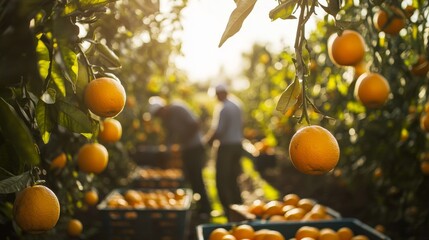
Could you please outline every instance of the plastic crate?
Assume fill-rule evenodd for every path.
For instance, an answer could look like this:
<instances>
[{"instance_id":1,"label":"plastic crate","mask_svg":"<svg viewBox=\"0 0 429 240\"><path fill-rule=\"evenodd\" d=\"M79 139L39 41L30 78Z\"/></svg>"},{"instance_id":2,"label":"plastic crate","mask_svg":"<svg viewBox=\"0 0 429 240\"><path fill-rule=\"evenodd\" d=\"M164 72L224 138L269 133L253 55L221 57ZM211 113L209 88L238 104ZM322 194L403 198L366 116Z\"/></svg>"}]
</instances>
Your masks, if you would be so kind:
<instances>
[{"instance_id":1,"label":"plastic crate","mask_svg":"<svg viewBox=\"0 0 429 240\"><path fill-rule=\"evenodd\" d=\"M185 188L179 188L185 191L183 207L179 208L165 209L136 208L132 207L113 208L108 206L108 199L118 193L124 194L127 189L117 189L108 194L106 198L97 206L102 218L104 231L106 231L106 237L111 240L186 240L189 233L189 225L191 214L192 190ZM135 189L146 193L150 193L156 191L167 191L168 189ZM170 189L172 192L180 189Z\"/></svg>"},{"instance_id":2,"label":"plastic crate","mask_svg":"<svg viewBox=\"0 0 429 240\"><path fill-rule=\"evenodd\" d=\"M148 167L139 167L134 171L132 179L132 186L136 188L181 188L185 187L185 180L181 169L167 169ZM147 175L141 174L142 171L150 171L159 172L159 174L155 174ZM174 171L174 174L169 176L165 173L168 171Z\"/></svg>"},{"instance_id":3,"label":"plastic crate","mask_svg":"<svg viewBox=\"0 0 429 240\"><path fill-rule=\"evenodd\" d=\"M259 222L245 222L252 226L256 230L263 229L267 229L279 231L285 238L287 240L293 238L298 229L303 226L312 226L320 229L325 228L330 228L334 230L337 230L342 227L349 227L353 231L355 235L362 234L367 236L371 240L391 240L388 236L378 232L374 229L363 223L359 220L352 218L342 218L344 219L326 220L317 221L297 222L267 223ZM229 230L235 225L239 225L244 222L231 222L224 224L201 224L196 227L198 240L205 240L209 239L209 236L212 231L217 228L222 227Z\"/></svg>"}]
</instances>

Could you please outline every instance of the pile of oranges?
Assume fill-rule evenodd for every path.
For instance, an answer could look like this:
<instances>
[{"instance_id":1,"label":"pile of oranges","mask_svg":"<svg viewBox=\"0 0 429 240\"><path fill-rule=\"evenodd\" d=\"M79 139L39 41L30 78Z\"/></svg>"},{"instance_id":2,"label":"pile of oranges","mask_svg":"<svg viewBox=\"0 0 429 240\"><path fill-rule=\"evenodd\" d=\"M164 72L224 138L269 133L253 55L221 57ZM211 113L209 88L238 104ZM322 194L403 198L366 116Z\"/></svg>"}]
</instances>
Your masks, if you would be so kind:
<instances>
[{"instance_id":1,"label":"pile of oranges","mask_svg":"<svg viewBox=\"0 0 429 240\"><path fill-rule=\"evenodd\" d=\"M329 214L327 207L323 205L316 202L315 200L307 198L300 198L297 194L291 193L283 196L282 200L273 200L269 201L255 200L249 205L245 208L248 213L253 214L257 218L265 219L272 222L293 221L325 220L331 219L334 217Z\"/></svg>"},{"instance_id":2,"label":"pile of oranges","mask_svg":"<svg viewBox=\"0 0 429 240\"><path fill-rule=\"evenodd\" d=\"M222 227L215 228L210 234L208 240L242 240L246 239L251 240L285 240L284 236L279 232L275 230L265 229L255 230L251 225L245 224L239 224L241 225L233 226L229 231Z\"/></svg>"},{"instance_id":3,"label":"pile of oranges","mask_svg":"<svg viewBox=\"0 0 429 240\"><path fill-rule=\"evenodd\" d=\"M234 226L229 230L223 227L218 227L213 230L209 235L208 240L285 240L285 238L279 231L266 228L264 228L257 230L251 225L247 224L240 224ZM351 228L347 227L341 227L336 230L327 227L320 229L316 227L303 225L295 233L293 238L288 239L291 240L369 240L370 238L362 234L355 234Z\"/></svg>"},{"instance_id":4,"label":"pile of oranges","mask_svg":"<svg viewBox=\"0 0 429 240\"><path fill-rule=\"evenodd\" d=\"M189 205L189 203L191 200L189 194L183 189L177 189L172 190L168 189L155 189L150 191L148 190L139 190L129 189L122 193L116 192L108 196L106 200L107 207L112 208L124 208L147 209L182 209Z\"/></svg>"},{"instance_id":5,"label":"pile of oranges","mask_svg":"<svg viewBox=\"0 0 429 240\"><path fill-rule=\"evenodd\" d=\"M350 240L369 240L370 238L364 235L360 234L355 234L351 228L347 227L342 227L337 230L333 230L332 228L325 228L319 229L315 227L311 226L301 226L297 231L293 240Z\"/></svg>"}]
</instances>

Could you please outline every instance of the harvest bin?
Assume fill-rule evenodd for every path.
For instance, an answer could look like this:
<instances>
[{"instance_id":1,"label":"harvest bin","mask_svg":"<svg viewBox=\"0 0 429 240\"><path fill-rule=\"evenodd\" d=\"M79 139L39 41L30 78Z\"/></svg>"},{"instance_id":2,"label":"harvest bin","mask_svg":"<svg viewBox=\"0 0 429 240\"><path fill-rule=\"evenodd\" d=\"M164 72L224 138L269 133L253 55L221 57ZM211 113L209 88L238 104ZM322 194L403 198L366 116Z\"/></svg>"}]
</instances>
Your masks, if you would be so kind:
<instances>
[{"instance_id":1,"label":"harvest bin","mask_svg":"<svg viewBox=\"0 0 429 240\"><path fill-rule=\"evenodd\" d=\"M187 239L191 214L192 190L187 188L182 188L178 189L171 189L171 191L175 191L183 189L185 193L183 206L179 208L162 209L158 208L134 207L130 206L126 207L112 207L108 205L108 201L112 196L125 193L128 189L116 189L111 192L107 196L97 207L101 215L103 223L103 228L106 233L107 239L114 240L182 240ZM147 193L153 193L157 191L166 191L169 189L135 189Z\"/></svg>"},{"instance_id":2,"label":"harvest bin","mask_svg":"<svg viewBox=\"0 0 429 240\"><path fill-rule=\"evenodd\" d=\"M201 224L196 227L198 240L208 240L210 234L213 230L217 228L222 227L229 230L235 225L239 225L245 223L250 225L256 230L262 229L266 229L275 230L279 232L284 236L286 240L294 238L295 234L300 227L305 226L312 226L320 229L325 228L330 228L334 230L337 230L342 227L349 227L353 231L355 235L362 234L367 236L371 240L390 240L390 238L378 232L374 229L365 224L358 220L353 218L342 218L344 219L324 220L317 221L295 222L267 223L258 221L252 222L232 222L224 224Z\"/></svg>"}]
</instances>

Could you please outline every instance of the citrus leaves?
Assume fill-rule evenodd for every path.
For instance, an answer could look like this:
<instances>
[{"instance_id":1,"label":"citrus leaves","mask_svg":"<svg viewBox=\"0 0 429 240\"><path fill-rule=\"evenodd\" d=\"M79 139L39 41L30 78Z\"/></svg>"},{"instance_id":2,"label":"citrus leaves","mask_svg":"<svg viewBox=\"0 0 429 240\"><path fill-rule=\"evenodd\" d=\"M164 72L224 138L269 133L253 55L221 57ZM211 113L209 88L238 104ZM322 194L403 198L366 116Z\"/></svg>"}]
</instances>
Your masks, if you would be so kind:
<instances>
[{"instance_id":1,"label":"citrus leaves","mask_svg":"<svg viewBox=\"0 0 429 240\"><path fill-rule=\"evenodd\" d=\"M277 6L277 7L270 11L269 16L272 21L273 21L279 18L284 19L296 19L296 17L294 16L292 16L293 10L296 8L297 4L297 0L288 0L290 1L285 1L281 4Z\"/></svg>"},{"instance_id":2,"label":"citrus leaves","mask_svg":"<svg viewBox=\"0 0 429 240\"><path fill-rule=\"evenodd\" d=\"M219 43L219 47L221 47L227 39L236 34L241 28L244 21L253 9L256 2L256 0L236 0L236 7L231 14L228 23ZM275 20L279 18L284 19L294 19L297 17L291 16L298 3L298 0L286 0L269 12L269 16L271 20Z\"/></svg>"},{"instance_id":3,"label":"citrus leaves","mask_svg":"<svg viewBox=\"0 0 429 240\"><path fill-rule=\"evenodd\" d=\"M276 111L277 110L283 113L286 113L288 109L297 103L299 99L301 92L302 88L301 83L296 77L295 79L286 89L281 95L276 107Z\"/></svg>"},{"instance_id":4,"label":"citrus leaves","mask_svg":"<svg viewBox=\"0 0 429 240\"><path fill-rule=\"evenodd\" d=\"M2 159L0 167L6 167L6 169L14 169L18 172L22 171L25 165L37 165L40 161L39 153L30 131L13 107L2 98L0 98L0 120L0 133L6 141L0 144L1 159Z\"/></svg>"},{"instance_id":5,"label":"citrus leaves","mask_svg":"<svg viewBox=\"0 0 429 240\"><path fill-rule=\"evenodd\" d=\"M231 13L228 23L219 43L219 47L221 47L226 40L235 34L240 30L242 25L244 21L253 9L254 6L256 2L256 0L237 0L236 2L237 6L235 10Z\"/></svg>"}]
</instances>

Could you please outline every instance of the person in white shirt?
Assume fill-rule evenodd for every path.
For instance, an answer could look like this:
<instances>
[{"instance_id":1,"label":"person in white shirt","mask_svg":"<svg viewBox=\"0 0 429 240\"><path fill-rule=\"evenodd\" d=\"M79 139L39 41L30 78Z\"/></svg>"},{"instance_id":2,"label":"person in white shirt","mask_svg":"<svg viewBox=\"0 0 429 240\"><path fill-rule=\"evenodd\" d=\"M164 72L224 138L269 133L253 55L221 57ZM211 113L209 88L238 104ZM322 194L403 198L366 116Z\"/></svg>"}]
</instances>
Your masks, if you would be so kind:
<instances>
[{"instance_id":1,"label":"person in white shirt","mask_svg":"<svg viewBox=\"0 0 429 240\"><path fill-rule=\"evenodd\" d=\"M222 103L214 110L212 125L205 137L207 144L212 145L215 139L219 141L219 145L217 149L216 160L216 186L219 199L223 207L224 213L227 218L230 219L229 209L231 204L242 204L241 191L238 182L238 178L242 172L241 158L242 156L243 125L241 104L229 97L227 87L222 84L215 87L217 99Z\"/></svg>"}]
</instances>

